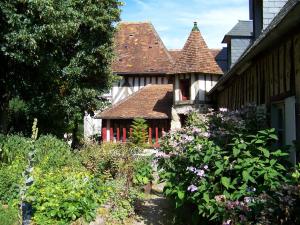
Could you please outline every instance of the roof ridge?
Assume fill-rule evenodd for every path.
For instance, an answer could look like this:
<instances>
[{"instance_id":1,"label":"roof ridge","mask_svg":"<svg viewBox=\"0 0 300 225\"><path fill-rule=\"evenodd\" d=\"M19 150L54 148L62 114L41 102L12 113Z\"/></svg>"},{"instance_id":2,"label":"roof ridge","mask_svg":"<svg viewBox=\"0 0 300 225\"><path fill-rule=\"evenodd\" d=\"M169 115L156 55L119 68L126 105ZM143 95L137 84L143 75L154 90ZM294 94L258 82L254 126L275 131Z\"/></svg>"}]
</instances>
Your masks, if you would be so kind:
<instances>
[{"instance_id":1,"label":"roof ridge","mask_svg":"<svg viewBox=\"0 0 300 225\"><path fill-rule=\"evenodd\" d=\"M161 44L162 44L163 48L163 49L167 55L167 56L171 62L171 64L174 64L175 62L168 51L168 50L164 44L162 40L156 30L152 23L150 23L150 25L152 28L154 32L154 34Z\"/></svg>"},{"instance_id":2,"label":"roof ridge","mask_svg":"<svg viewBox=\"0 0 300 225\"><path fill-rule=\"evenodd\" d=\"M182 51L182 49L168 49L168 51Z\"/></svg>"},{"instance_id":3,"label":"roof ridge","mask_svg":"<svg viewBox=\"0 0 300 225\"><path fill-rule=\"evenodd\" d=\"M118 23L118 24L122 23L123 24L142 24L147 23L145 24L150 23L152 22L150 21L121 21L119 22Z\"/></svg>"}]
</instances>

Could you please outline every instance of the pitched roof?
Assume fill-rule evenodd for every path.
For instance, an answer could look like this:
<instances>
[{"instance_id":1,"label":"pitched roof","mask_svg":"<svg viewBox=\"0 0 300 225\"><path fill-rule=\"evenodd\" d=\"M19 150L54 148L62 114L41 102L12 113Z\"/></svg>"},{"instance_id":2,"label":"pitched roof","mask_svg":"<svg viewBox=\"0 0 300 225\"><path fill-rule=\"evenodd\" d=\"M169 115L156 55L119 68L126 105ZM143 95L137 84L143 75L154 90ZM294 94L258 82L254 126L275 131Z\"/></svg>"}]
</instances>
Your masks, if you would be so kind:
<instances>
[{"instance_id":1,"label":"pitched roof","mask_svg":"<svg viewBox=\"0 0 300 225\"><path fill-rule=\"evenodd\" d=\"M250 60L256 56L267 48L273 45L274 41L275 41L282 37L286 34L287 30L292 30L297 28L300 21L299 13L300 9L300 0L289 0L283 7L266 28L254 42L243 54L231 69L223 76L221 78L216 85L212 88L208 94L210 95L219 89L224 89L224 83L229 80L232 76L236 75L236 72L242 67Z\"/></svg>"},{"instance_id":2,"label":"pitched roof","mask_svg":"<svg viewBox=\"0 0 300 225\"><path fill-rule=\"evenodd\" d=\"M231 37L235 36L242 37L252 37L253 35L253 21L248 20L248 21L243 20L239 20L237 24L225 35L223 40L222 43L227 43L230 38Z\"/></svg>"},{"instance_id":3,"label":"pitched roof","mask_svg":"<svg viewBox=\"0 0 300 225\"><path fill-rule=\"evenodd\" d=\"M166 73L174 62L168 51L165 47L159 36L155 30L152 24L148 22L122 22L118 24L115 40L115 52L117 57L113 63L112 67L114 72L121 74L130 74L135 73L139 74L148 73Z\"/></svg>"},{"instance_id":4,"label":"pitched roof","mask_svg":"<svg viewBox=\"0 0 300 225\"><path fill-rule=\"evenodd\" d=\"M169 49L169 53L173 59L174 61L175 63L176 61L180 56L182 50L180 49Z\"/></svg>"},{"instance_id":5,"label":"pitched roof","mask_svg":"<svg viewBox=\"0 0 300 225\"><path fill-rule=\"evenodd\" d=\"M210 49L210 51L214 58L217 57L218 54L220 53L221 49Z\"/></svg>"},{"instance_id":6,"label":"pitched roof","mask_svg":"<svg viewBox=\"0 0 300 225\"><path fill-rule=\"evenodd\" d=\"M139 117L146 119L171 119L171 110L173 102L173 88L171 84L159 85L155 85L149 84L143 88L106 110L96 116L97 118L108 119L131 119Z\"/></svg>"},{"instance_id":7,"label":"pitched roof","mask_svg":"<svg viewBox=\"0 0 300 225\"><path fill-rule=\"evenodd\" d=\"M223 73L217 64L211 52L208 48L198 28L196 22L190 34L190 35L185 44L180 56L176 62L174 68L170 73L174 74L183 73L200 73L217 74L221 74Z\"/></svg>"}]
</instances>

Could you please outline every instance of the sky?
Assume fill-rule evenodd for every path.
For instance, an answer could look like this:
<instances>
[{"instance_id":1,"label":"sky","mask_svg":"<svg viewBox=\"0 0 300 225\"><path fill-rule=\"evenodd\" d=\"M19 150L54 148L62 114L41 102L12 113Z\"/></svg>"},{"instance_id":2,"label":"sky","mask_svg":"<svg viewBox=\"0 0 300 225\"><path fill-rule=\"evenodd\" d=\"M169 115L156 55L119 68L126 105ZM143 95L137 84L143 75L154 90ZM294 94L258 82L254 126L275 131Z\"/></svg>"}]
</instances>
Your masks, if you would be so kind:
<instances>
[{"instance_id":1,"label":"sky","mask_svg":"<svg viewBox=\"0 0 300 225\"><path fill-rule=\"evenodd\" d=\"M132 22L143 21L151 21L159 35L168 49L181 49L183 46L193 26L193 22L196 21L201 32L209 48L220 48L223 46L221 42L225 34L240 20L249 20L248 0L123 0L124 6L122 6L122 10L121 17L122 21L128 21Z\"/></svg>"}]
</instances>

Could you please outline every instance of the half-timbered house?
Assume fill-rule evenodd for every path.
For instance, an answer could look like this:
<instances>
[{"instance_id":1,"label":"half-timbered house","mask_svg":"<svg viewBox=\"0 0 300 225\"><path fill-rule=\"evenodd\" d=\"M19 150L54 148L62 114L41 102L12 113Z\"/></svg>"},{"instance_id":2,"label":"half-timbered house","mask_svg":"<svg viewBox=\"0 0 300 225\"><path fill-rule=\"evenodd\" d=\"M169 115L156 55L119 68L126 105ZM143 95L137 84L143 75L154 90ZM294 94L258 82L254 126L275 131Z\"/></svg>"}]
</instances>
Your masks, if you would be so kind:
<instances>
[{"instance_id":1,"label":"half-timbered house","mask_svg":"<svg viewBox=\"0 0 300 225\"><path fill-rule=\"evenodd\" d=\"M147 23L121 23L116 38L116 50L117 58L114 63L113 68L116 74L122 77L118 84L113 86L111 94L113 106L101 113L97 114L97 118L102 119L102 137L103 141L120 141L125 142L131 133L130 126L134 118L143 118L147 120L149 127L148 134L150 143L153 142L157 143L163 131L167 131L171 128L180 127L184 120L184 116L191 110L200 107L204 109L210 104L210 100L206 97L206 93L215 85L223 72L218 65L215 59L221 51L215 50L209 50L198 28L196 23L183 49L181 50L172 50L168 51L164 46L151 24Z\"/></svg>"},{"instance_id":2,"label":"half-timbered house","mask_svg":"<svg viewBox=\"0 0 300 225\"><path fill-rule=\"evenodd\" d=\"M217 82L220 77L223 73L216 61L211 51L207 46L196 23L196 21L192 30L170 74L173 82L173 91L174 95L172 113L172 128L179 128L184 122L186 115L192 110L198 109L201 111L205 111L211 102L209 98L206 95Z\"/></svg>"}]
</instances>

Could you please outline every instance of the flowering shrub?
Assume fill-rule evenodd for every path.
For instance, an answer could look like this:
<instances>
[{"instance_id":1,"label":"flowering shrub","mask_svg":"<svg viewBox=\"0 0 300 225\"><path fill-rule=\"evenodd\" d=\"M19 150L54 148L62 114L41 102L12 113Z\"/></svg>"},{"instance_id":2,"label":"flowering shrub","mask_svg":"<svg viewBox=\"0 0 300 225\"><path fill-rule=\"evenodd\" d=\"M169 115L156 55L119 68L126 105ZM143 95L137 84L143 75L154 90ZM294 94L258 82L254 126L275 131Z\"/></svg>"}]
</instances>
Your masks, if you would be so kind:
<instances>
[{"instance_id":1,"label":"flowering shrub","mask_svg":"<svg viewBox=\"0 0 300 225\"><path fill-rule=\"evenodd\" d=\"M161 145L161 152L158 160L161 171L160 178L166 182L164 193L168 196L174 198L178 207L185 204L192 204L200 215L206 218L226 224L236 224L237 222L247 224L247 221L256 221L260 209L262 209L263 202L257 197L264 193L271 193L277 189L280 185L286 181L286 170L282 163L287 154L280 150L270 146L277 140L274 129L268 129L257 132L255 135L253 130L248 131L247 122L235 113L226 112L224 113L212 113L208 116L200 115L201 119L195 128L190 123L188 127L176 131L172 131L164 136ZM242 129L240 134L237 129ZM214 124L209 124L214 120Z\"/></svg>"}]
</instances>

